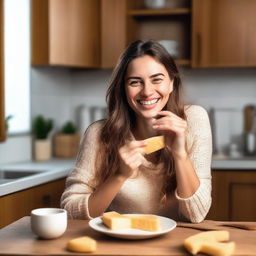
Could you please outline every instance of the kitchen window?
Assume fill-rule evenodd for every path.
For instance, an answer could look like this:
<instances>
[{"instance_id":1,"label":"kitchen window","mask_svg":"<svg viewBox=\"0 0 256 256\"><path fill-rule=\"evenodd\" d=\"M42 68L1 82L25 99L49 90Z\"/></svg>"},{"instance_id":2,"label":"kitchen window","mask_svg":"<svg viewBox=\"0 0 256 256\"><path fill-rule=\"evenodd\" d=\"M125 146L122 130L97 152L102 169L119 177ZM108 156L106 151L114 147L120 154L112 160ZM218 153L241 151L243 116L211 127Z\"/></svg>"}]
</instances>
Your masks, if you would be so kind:
<instances>
[{"instance_id":1,"label":"kitchen window","mask_svg":"<svg viewBox=\"0 0 256 256\"><path fill-rule=\"evenodd\" d=\"M4 61L5 68L4 73L5 81L4 79L5 87L5 116L12 116L9 122L9 128L8 133L10 134L25 133L30 131L30 0L4 0Z\"/></svg>"}]
</instances>

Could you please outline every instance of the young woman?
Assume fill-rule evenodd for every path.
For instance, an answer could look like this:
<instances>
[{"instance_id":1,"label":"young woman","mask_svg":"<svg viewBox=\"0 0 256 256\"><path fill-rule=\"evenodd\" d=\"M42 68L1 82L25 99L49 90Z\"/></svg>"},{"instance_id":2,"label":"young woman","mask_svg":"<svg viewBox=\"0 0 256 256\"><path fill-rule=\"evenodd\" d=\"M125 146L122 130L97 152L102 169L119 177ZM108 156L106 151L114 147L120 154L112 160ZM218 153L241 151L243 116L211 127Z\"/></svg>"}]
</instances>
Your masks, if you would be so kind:
<instances>
[{"instance_id":1,"label":"young woman","mask_svg":"<svg viewBox=\"0 0 256 256\"><path fill-rule=\"evenodd\" d=\"M161 45L154 41L138 41L132 43L125 51L121 57L115 69L107 92L108 118L94 123L85 132L75 166L67 179L66 188L62 196L61 204L68 212L70 218L89 219L101 215L106 211L114 210L120 213L142 213L162 215L178 220L185 220L198 223L204 219L211 205L211 158L212 150L211 131L207 112L201 107L195 105L183 106L181 99L181 90L182 84L178 70L173 59ZM165 141L165 148L151 154L145 155L146 139L158 135L164 135Z\"/></svg>"}]
</instances>

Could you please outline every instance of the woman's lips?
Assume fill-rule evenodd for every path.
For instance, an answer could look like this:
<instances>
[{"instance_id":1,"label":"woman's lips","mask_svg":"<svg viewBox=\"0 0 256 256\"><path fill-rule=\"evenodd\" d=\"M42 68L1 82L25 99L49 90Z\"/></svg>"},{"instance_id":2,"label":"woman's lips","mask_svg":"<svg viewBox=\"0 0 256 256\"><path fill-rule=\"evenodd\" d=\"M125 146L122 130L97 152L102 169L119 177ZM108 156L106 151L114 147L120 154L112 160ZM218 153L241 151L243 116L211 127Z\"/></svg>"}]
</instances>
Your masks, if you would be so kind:
<instances>
[{"instance_id":1,"label":"woman's lips","mask_svg":"<svg viewBox=\"0 0 256 256\"><path fill-rule=\"evenodd\" d=\"M140 99L136 101L141 105L141 107L144 109L148 109L146 110L151 109L152 109L156 106L157 102L161 99L159 98L154 98L156 99L144 100L140 100Z\"/></svg>"},{"instance_id":2,"label":"woman's lips","mask_svg":"<svg viewBox=\"0 0 256 256\"><path fill-rule=\"evenodd\" d=\"M156 104L159 100L161 98L155 98L157 99L147 100L137 100L137 101L139 104L144 106L145 105L151 105Z\"/></svg>"}]
</instances>

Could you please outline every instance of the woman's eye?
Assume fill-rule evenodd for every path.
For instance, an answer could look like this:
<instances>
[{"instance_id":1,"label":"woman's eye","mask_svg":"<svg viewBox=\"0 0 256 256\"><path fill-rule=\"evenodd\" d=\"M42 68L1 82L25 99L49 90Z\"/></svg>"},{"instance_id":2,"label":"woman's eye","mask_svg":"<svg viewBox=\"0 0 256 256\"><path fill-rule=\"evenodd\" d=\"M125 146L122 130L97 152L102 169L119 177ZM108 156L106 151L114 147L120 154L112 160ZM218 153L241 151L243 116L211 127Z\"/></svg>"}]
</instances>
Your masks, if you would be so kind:
<instances>
[{"instance_id":1,"label":"woman's eye","mask_svg":"<svg viewBox=\"0 0 256 256\"><path fill-rule=\"evenodd\" d=\"M155 84L160 83L164 80L160 78L155 78L154 80L153 78L153 83L157 83Z\"/></svg>"},{"instance_id":2,"label":"woman's eye","mask_svg":"<svg viewBox=\"0 0 256 256\"><path fill-rule=\"evenodd\" d=\"M132 81L128 84L132 86L137 86L141 84L141 81Z\"/></svg>"}]
</instances>

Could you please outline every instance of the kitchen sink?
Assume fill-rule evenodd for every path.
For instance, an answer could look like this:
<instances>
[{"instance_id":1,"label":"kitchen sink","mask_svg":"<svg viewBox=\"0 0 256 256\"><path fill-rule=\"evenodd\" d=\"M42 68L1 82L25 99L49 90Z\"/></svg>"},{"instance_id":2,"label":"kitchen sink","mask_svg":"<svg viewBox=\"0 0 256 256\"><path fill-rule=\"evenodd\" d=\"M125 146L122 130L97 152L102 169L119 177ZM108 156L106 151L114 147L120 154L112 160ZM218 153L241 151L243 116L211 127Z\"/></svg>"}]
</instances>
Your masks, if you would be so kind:
<instances>
[{"instance_id":1,"label":"kitchen sink","mask_svg":"<svg viewBox=\"0 0 256 256\"><path fill-rule=\"evenodd\" d=\"M2 184L8 182L13 179L16 179L25 177L33 175L40 173L40 171L32 171L10 170L0 170L0 184Z\"/></svg>"},{"instance_id":2,"label":"kitchen sink","mask_svg":"<svg viewBox=\"0 0 256 256\"><path fill-rule=\"evenodd\" d=\"M13 180L14 179L0 179L0 185L3 184L7 183Z\"/></svg>"}]
</instances>

